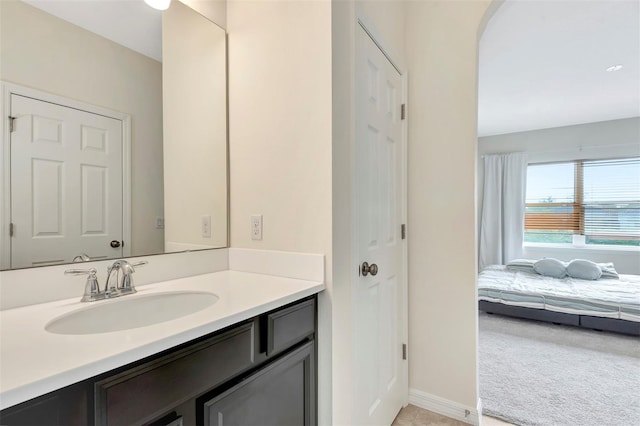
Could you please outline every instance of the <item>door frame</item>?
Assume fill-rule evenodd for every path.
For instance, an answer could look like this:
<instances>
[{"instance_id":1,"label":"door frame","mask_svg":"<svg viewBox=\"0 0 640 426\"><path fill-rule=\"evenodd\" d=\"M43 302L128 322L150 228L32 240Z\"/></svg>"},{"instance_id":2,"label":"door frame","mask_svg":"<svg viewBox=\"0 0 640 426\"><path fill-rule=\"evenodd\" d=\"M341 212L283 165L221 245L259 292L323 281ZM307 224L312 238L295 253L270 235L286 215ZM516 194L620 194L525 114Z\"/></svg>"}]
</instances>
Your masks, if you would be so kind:
<instances>
[{"instance_id":1,"label":"door frame","mask_svg":"<svg viewBox=\"0 0 640 426\"><path fill-rule=\"evenodd\" d=\"M122 121L122 129L123 193L123 239L125 243L123 250L123 257L131 257L131 115L67 98L61 96L3 81L0 81L0 134L2 138L0 150L2 157L0 180L0 270L10 269L10 257L11 243L9 231L11 212L11 161L9 116L11 109L11 95L17 95L95 114Z\"/></svg>"},{"instance_id":2,"label":"door frame","mask_svg":"<svg viewBox=\"0 0 640 426\"><path fill-rule=\"evenodd\" d=\"M366 15L362 7L356 4L355 11L355 32L360 25L400 75L402 83L400 103L405 105L405 119L401 121L401 163L400 178L401 182L399 222L405 225L408 230L407 198L408 160L407 150L408 142L408 122L409 118L407 106L408 94L408 75L406 67L402 62L399 55L385 42L383 37ZM403 389L403 407L409 403L409 347L408 324L408 232L401 245L402 247L399 283L402 291L401 300L402 317L401 322L402 334L400 338L403 343L407 345L406 358L402 364L401 371L401 385ZM358 208L356 191L352 191L351 195L352 209L351 245L353 262L351 279L352 283L358 283L360 268L360 257L358 243ZM355 134L354 128L354 142L352 146L351 188L357 188L356 171L358 167ZM352 285L352 300L355 300L356 285ZM354 101L355 109L358 101ZM359 360L354 360L354 366ZM355 315L354 309L351 315Z\"/></svg>"}]
</instances>

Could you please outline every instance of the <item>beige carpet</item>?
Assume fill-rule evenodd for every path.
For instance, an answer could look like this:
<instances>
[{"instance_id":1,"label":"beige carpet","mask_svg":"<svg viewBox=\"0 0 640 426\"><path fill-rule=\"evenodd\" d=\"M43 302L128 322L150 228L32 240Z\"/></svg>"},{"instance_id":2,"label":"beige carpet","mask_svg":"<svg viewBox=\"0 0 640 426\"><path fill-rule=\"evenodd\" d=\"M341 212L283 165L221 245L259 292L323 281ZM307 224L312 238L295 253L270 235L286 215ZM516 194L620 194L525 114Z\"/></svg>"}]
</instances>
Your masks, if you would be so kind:
<instances>
[{"instance_id":1,"label":"beige carpet","mask_svg":"<svg viewBox=\"0 0 640 426\"><path fill-rule=\"evenodd\" d=\"M504 419L518 425L591 426L617 426L640 425L640 338L532 321L517 319L481 312L479 320L480 396L482 400L484 414Z\"/></svg>"}]
</instances>

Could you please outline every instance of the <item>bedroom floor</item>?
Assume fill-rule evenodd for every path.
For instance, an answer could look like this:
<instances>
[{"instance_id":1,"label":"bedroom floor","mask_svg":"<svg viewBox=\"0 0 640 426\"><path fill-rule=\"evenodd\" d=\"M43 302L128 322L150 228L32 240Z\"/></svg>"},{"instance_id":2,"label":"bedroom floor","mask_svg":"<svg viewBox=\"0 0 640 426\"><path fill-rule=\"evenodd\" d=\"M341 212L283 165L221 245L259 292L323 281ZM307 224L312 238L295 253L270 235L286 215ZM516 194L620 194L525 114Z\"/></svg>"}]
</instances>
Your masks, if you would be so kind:
<instances>
[{"instance_id":1,"label":"bedroom floor","mask_svg":"<svg viewBox=\"0 0 640 426\"><path fill-rule=\"evenodd\" d=\"M404 408L403 408L396 418L392 426L467 426L467 423L462 422L418 407L411 404ZM486 416L482 416L482 426L500 426L511 425L511 424L498 419Z\"/></svg>"}]
</instances>

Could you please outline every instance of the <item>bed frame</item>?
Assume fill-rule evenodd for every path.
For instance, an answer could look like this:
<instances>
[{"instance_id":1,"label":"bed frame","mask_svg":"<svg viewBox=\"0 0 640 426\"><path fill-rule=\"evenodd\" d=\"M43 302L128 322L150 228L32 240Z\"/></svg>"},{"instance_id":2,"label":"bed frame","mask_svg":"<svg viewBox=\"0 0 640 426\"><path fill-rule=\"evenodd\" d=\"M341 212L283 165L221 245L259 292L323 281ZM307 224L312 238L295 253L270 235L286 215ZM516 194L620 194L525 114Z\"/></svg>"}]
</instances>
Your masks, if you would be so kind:
<instances>
[{"instance_id":1,"label":"bed frame","mask_svg":"<svg viewBox=\"0 0 640 426\"><path fill-rule=\"evenodd\" d=\"M500 303L480 300L479 303L479 309L490 314L499 314L513 317L536 320L561 324L569 325L601 331L609 331L636 336L640 336L640 322L629 321L625 320L573 314L563 313L533 308L507 305Z\"/></svg>"}]
</instances>

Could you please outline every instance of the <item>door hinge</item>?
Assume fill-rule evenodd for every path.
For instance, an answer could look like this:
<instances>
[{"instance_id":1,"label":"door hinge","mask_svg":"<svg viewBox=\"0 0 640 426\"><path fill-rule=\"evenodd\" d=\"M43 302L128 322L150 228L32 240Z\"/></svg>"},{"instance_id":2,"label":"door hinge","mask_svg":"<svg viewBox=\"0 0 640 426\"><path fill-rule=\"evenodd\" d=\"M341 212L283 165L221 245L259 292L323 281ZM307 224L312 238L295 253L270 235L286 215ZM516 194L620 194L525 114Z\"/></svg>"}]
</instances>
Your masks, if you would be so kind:
<instances>
[{"instance_id":1,"label":"door hinge","mask_svg":"<svg viewBox=\"0 0 640 426\"><path fill-rule=\"evenodd\" d=\"M402 224L401 227L401 239L406 239L406 224Z\"/></svg>"},{"instance_id":2,"label":"door hinge","mask_svg":"<svg viewBox=\"0 0 640 426\"><path fill-rule=\"evenodd\" d=\"M406 106L405 104L401 104L401 120L404 120L406 115Z\"/></svg>"},{"instance_id":3,"label":"door hinge","mask_svg":"<svg viewBox=\"0 0 640 426\"><path fill-rule=\"evenodd\" d=\"M11 236L11 238L14 234L14 225L15 224L11 223L9 225L9 236Z\"/></svg>"},{"instance_id":4,"label":"door hinge","mask_svg":"<svg viewBox=\"0 0 640 426\"><path fill-rule=\"evenodd\" d=\"M402 346L402 359L405 360L407 359L407 345L403 343Z\"/></svg>"},{"instance_id":5,"label":"door hinge","mask_svg":"<svg viewBox=\"0 0 640 426\"><path fill-rule=\"evenodd\" d=\"M14 132L15 126L14 124L16 117L10 116L8 117L9 121L9 129L10 133Z\"/></svg>"}]
</instances>

